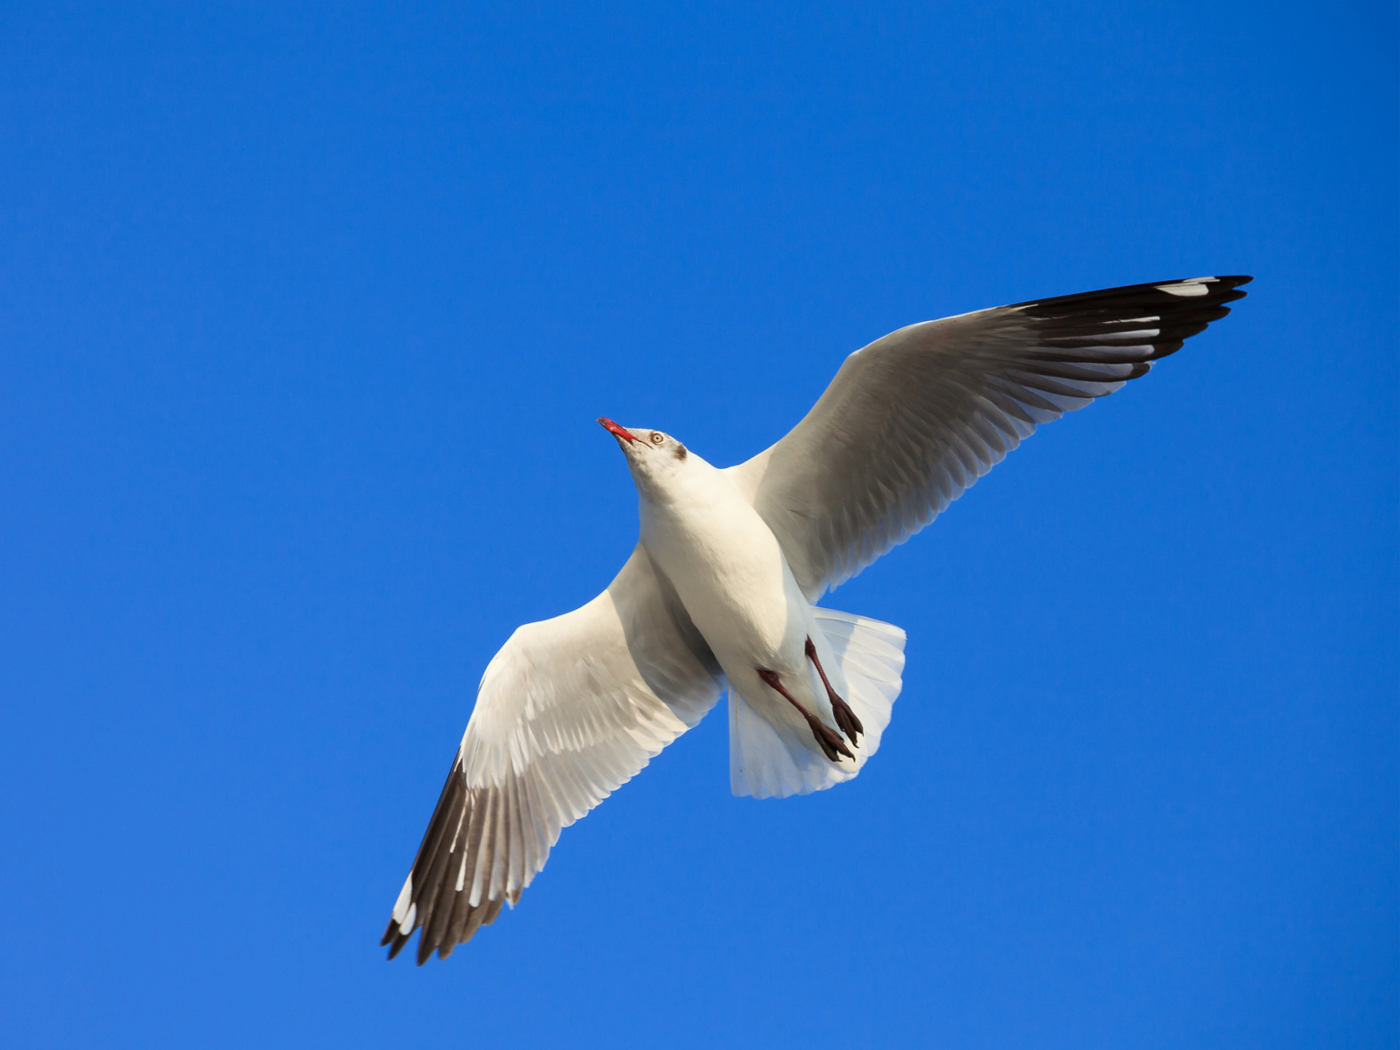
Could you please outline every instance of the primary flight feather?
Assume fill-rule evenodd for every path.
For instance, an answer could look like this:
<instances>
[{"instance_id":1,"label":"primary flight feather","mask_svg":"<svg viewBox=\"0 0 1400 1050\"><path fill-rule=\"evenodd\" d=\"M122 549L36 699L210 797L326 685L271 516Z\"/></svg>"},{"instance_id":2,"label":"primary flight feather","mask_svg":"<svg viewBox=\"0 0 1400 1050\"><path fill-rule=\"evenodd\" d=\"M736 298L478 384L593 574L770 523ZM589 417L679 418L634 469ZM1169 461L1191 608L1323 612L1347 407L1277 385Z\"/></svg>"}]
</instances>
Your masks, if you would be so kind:
<instances>
[{"instance_id":1,"label":"primary flight feather","mask_svg":"<svg viewBox=\"0 0 1400 1050\"><path fill-rule=\"evenodd\" d=\"M737 466L719 470L668 434L598 420L618 440L639 493L640 543L605 592L574 612L518 628L487 666L463 740L383 938L392 959L419 928L418 962L448 955L518 897L543 866L562 829L584 815L705 714L729 689L731 789L760 799L808 793L852 779L877 750L902 682L904 632L890 625L811 604L922 528L1039 426L1117 390L1227 313L1249 276L1196 278L1122 287L995 308L904 327L851 354L809 414L775 445Z\"/></svg>"}]
</instances>

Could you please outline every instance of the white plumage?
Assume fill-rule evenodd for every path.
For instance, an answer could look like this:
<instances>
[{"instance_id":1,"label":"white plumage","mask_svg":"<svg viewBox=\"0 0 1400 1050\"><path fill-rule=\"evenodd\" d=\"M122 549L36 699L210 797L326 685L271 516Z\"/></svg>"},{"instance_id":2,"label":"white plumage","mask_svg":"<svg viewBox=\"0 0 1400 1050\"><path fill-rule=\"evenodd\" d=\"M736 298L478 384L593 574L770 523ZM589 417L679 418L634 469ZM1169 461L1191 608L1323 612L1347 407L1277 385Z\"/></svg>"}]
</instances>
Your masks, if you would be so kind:
<instances>
[{"instance_id":1,"label":"white plumage","mask_svg":"<svg viewBox=\"0 0 1400 1050\"><path fill-rule=\"evenodd\" d=\"M605 592L574 612L519 628L488 665L458 754L385 934L392 958L421 926L418 960L447 955L514 901L542 868L562 829L581 817L706 714L727 687L730 693L730 784L734 794L765 798L822 790L855 777L878 748L902 683L904 631L885 623L814 606L816 599L922 528L1040 425L1116 390L1224 314L1248 277L1206 277L1105 290L992 309L905 327L850 355L810 413L778 443L743 464L722 471L661 431L630 429L600 419L619 441L639 492L640 543Z\"/></svg>"}]
</instances>

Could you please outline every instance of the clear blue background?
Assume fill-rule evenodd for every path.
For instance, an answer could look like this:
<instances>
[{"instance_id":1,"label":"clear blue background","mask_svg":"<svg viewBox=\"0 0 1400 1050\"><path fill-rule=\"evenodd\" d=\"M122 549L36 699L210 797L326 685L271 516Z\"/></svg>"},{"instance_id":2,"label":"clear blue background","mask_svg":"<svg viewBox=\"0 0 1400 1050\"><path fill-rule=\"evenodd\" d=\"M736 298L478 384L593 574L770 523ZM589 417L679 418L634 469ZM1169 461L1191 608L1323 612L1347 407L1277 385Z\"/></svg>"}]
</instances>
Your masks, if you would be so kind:
<instances>
[{"instance_id":1,"label":"clear blue background","mask_svg":"<svg viewBox=\"0 0 1400 1050\"><path fill-rule=\"evenodd\" d=\"M0 964L0 1041L7 1046L1368 1047L1397 1045L1397 127L1396 14L1393 4L862 4L8 4L0 12L0 826L6 951ZM599 414L672 431L716 464L746 459L796 422L849 351L901 324L1001 303L1132 282L1219 272L1258 275L1236 312L1129 390L1040 432L923 534L827 600L908 629L906 686L880 756L852 786L776 804L729 796L724 716L710 718L564 837L521 905L445 964L384 963L377 941L440 788L485 663L517 624L573 608L604 586L635 540L635 493Z\"/></svg>"}]
</instances>

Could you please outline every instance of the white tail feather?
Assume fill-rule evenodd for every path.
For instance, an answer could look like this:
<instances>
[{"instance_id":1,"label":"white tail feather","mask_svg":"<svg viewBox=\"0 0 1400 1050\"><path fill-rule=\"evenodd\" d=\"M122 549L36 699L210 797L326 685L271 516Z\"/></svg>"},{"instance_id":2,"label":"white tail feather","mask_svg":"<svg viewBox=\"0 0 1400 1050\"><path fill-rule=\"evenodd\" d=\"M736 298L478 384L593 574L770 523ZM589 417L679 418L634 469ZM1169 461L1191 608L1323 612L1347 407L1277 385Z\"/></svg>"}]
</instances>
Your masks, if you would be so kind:
<instances>
[{"instance_id":1,"label":"white tail feather","mask_svg":"<svg viewBox=\"0 0 1400 1050\"><path fill-rule=\"evenodd\" d=\"M877 620L823 608L813 608L814 617L836 655L847 692L844 697L864 726L854 765L847 759L838 764L825 759L813 741L802 738L790 725L773 726L732 689L729 701L730 728L731 789L735 795L767 798L812 793L852 779L877 750L902 684L904 630Z\"/></svg>"}]
</instances>

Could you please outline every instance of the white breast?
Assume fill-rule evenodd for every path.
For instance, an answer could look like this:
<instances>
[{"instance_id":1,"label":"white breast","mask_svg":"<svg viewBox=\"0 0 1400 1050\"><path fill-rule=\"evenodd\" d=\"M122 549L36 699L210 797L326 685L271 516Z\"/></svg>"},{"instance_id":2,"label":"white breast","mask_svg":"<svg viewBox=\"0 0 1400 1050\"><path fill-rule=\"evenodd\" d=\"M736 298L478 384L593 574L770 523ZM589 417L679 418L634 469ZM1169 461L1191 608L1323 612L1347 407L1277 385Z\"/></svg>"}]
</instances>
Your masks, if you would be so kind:
<instances>
[{"instance_id":1,"label":"white breast","mask_svg":"<svg viewBox=\"0 0 1400 1050\"><path fill-rule=\"evenodd\" d=\"M800 660L806 633L806 604L788 567L777 539L727 475L694 456L697 463L676 477L659 499L641 499L641 542L675 586L679 597L734 685L753 674L756 667L782 668Z\"/></svg>"}]
</instances>

